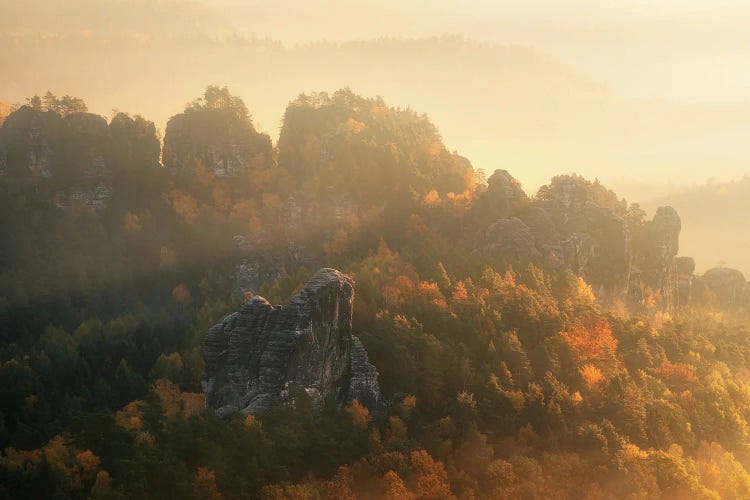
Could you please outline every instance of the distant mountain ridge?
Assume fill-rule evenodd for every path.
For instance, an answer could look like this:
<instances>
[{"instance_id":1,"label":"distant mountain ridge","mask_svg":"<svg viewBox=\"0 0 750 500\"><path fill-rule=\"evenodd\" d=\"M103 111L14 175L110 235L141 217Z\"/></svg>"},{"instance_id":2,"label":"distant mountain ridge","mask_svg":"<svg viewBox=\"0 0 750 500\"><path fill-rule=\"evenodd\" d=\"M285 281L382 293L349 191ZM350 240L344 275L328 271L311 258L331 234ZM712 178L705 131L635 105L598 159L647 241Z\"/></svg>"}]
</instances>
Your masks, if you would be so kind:
<instances>
[{"instance_id":1,"label":"distant mountain ridge","mask_svg":"<svg viewBox=\"0 0 750 500\"><path fill-rule=\"evenodd\" d=\"M91 109L105 115L119 107L148 116L163 130L168 118L209 83L229 85L247 100L258 129L276 138L283 109L291 97L309 91L334 90L345 85L364 95L382 95L391 105L424 110L438 126L449 146L472 158L476 166L490 172L497 168L510 168L531 193L557 173L574 171L591 178L606 179L621 172L658 182L676 177L690 183L704 178L705 165L721 165L722 176L744 171L750 156L738 144L750 121L750 104L717 105L620 98L593 77L539 50L523 46L482 44L455 36L417 39L391 39L289 46L271 40L229 36L219 37L200 32L176 35L167 31L136 36L124 34L4 35L2 42L10 45L0 61L5 77L0 84L0 99L22 102L29 92L86 95Z\"/></svg>"}]
</instances>

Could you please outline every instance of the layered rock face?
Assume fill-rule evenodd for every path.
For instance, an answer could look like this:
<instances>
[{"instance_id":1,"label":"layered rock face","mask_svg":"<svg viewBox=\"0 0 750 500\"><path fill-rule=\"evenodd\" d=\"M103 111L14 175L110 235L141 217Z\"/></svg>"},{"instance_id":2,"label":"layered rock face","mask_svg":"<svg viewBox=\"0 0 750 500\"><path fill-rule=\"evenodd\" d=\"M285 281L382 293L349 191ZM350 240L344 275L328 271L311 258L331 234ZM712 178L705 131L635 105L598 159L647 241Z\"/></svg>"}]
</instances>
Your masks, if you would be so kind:
<instances>
[{"instance_id":1,"label":"layered rock face","mask_svg":"<svg viewBox=\"0 0 750 500\"><path fill-rule=\"evenodd\" d=\"M675 210L671 207L659 207L653 219L644 226L638 240L636 262L640 271L640 276L642 284L659 293L663 308L671 311L676 303L677 283L677 273L675 267L675 261L679 248L679 235L681 231L681 219Z\"/></svg>"},{"instance_id":2,"label":"layered rock face","mask_svg":"<svg viewBox=\"0 0 750 500\"><path fill-rule=\"evenodd\" d=\"M476 210L484 212L476 215L479 220L486 220L489 212L497 218L484 229L480 237L478 250L488 255L533 259L540 257L553 268L566 269L581 276L592 286L598 297L609 298L622 298L629 297L637 302L643 299L647 287L657 293L665 309L671 309L677 302L677 275L675 267L681 223L678 214L670 207L661 207L652 221L633 228L625 219L626 211L624 203L598 183L590 183L576 176L564 176L554 179L553 184L542 188L536 199L530 201L515 180L505 170L498 170L491 176L487 191L477 202Z\"/></svg>"},{"instance_id":3,"label":"layered rock face","mask_svg":"<svg viewBox=\"0 0 750 500\"><path fill-rule=\"evenodd\" d=\"M59 148L54 151L54 172L56 179L64 178L67 182L57 183L59 187L54 195L58 206L65 207L78 200L91 208L102 208L106 206L111 195L112 162L108 156L109 130L106 120L98 115L86 113L68 115L62 119L62 140Z\"/></svg>"},{"instance_id":4,"label":"layered rock face","mask_svg":"<svg viewBox=\"0 0 750 500\"><path fill-rule=\"evenodd\" d=\"M6 176L10 178L25 179L31 177L50 177L53 157L53 150L57 148L61 142L61 117L55 113L43 112L25 106L6 117L0 130L0 175Z\"/></svg>"},{"instance_id":5,"label":"layered rock face","mask_svg":"<svg viewBox=\"0 0 750 500\"><path fill-rule=\"evenodd\" d=\"M515 217L502 218L488 227L484 234L483 252L513 258L524 257L530 259L541 257L554 268L565 268L581 276L594 286L598 295L616 296L624 294L627 289L632 258L631 237L623 219L609 209L587 200L587 194L577 182L557 182L553 196L534 201L529 207L527 198L516 181L504 170L493 173L484 200L480 201L480 208L490 207L497 214L517 213Z\"/></svg>"},{"instance_id":6,"label":"layered rock face","mask_svg":"<svg viewBox=\"0 0 750 500\"><path fill-rule=\"evenodd\" d=\"M586 202L581 206L569 211L560 226L562 252L566 266L594 286L598 295L616 297L625 293L629 282L630 264L632 257L631 238L624 221L609 209L601 207L591 202Z\"/></svg>"},{"instance_id":7,"label":"layered rock face","mask_svg":"<svg viewBox=\"0 0 750 500\"><path fill-rule=\"evenodd\" d=\"M315 273L303 289L285 306L273 306L261 296L252 297L240 310L228 316L208 331L203 342L203 354L206 365L204 384L207 405L223 416L238 411L250 414L266 411L283 404L292 404L304 391L318 409L331 396L343 405L357 400L377 414L382 402L377 382L378 371L369 362L363 346L351 333L354 289L353 280L333 269L325 268Z\"/></svg>"},{"instance_id":8,"label":"layered rock face","mask_svg":"<svg viewBox=\"0 0 750 500\"><path fill-rule=\"evenodd\" d=\"M52 111L43 111L25 106L9 115L0 128L0 177L16 185L30 184L40 196L47 196L62 208L79 201L92 208L104 208L111 196L114 169L158 165L160 148L154 124L140 118L134 119L119 113L109 125L103 117L89 113L73 113L63 117Z\"/></svg>"},{"instance_id":9,"label":"layered rock face","mask_svg":"<svg viewBox=\"0 0 750 500\"><path fill-rule=\"evenodd\" d=\"M692 301L694 277L694 273L696 265L693 258L684 256L675 259L675 268L677 279L678 307L684 307L689 305Z\"/></svg>"}]
</instances>

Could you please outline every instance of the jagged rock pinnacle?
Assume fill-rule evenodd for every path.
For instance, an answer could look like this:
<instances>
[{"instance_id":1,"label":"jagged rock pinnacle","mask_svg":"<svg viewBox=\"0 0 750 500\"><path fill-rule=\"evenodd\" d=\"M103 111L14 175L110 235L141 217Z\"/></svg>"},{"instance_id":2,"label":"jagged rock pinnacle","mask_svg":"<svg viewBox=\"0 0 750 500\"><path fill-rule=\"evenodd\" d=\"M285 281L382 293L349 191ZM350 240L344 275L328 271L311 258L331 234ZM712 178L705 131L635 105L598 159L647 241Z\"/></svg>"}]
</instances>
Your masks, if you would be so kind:
<instances>
[{"instance_id":1,"label":"jagged rock pinnacle","mask_svg":"<svg viewBox=\"0 0 750 500\"><path fill-rule=\"evenodd\" d=\"M377 370L369 362L363 346L351 333L354 290L354 280L334 269L324 268L316 272L301 291L285 306L273 306L263 297L253 296L240 310L228 316L208 331L203 342L203 354L206 365L204 384L207 405L223 416L238 411L250 414L266 411L281 404L294 404L295 398L304 392L319 409L327 398L334 397L342 405L356 399L376 413L382 404L377 382Z\"/></svg>"}]
</instances>

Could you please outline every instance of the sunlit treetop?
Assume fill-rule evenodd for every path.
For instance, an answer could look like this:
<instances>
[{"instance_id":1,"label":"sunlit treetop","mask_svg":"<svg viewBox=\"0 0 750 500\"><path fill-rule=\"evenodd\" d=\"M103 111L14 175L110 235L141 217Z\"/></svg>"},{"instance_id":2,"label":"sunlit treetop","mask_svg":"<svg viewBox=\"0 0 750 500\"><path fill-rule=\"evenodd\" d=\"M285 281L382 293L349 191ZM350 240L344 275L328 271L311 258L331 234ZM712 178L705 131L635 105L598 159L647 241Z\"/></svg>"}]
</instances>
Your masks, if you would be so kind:
<instances>
[{"instance_id":1,"label":"sunlit treetop","mask_svg":"<svg viewBox=\"0 0 750 500\"><path fill-rule=\"evenodd\" d=\"M209 110L231 110L238 118L247 120L251 119L249 112L245 104L241 98L231 94L226 86L222 87L211 85L206 88L203 97L194 100L185 107L185 113Z\"/></svg>"}]
</instances>

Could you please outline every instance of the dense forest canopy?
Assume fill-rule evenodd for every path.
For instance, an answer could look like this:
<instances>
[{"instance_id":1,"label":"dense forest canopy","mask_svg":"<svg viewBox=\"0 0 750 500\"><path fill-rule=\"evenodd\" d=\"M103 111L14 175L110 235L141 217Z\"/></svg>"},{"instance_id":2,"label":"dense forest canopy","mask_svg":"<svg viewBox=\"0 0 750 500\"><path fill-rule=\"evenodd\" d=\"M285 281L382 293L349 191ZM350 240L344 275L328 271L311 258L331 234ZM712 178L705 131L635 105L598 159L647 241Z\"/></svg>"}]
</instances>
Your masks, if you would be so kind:
<instances>
[{"instance_id":1,"label":"dense forest canopy","mask_svg":"<svg viewBox=\"0 0 750 500\"><path fill-rule=\"evenodd\" d=\"M665 206L652 217L599 183L576 175L557 175L530 198L509 171L497 170L488 177L446 146L427 116L349 91L300 95L287 106L278 143L256 129L244 102L224 87L212 86L169 120L162 145L153 121L121 112L109 119L89 113L83 100L47 94L10 113L0 128L0 233L0 283L0 494L9 497L52 498L650 498L743 498L750 495L750 337L747 326L750 298L744 277L724 267L696 276L694 260L679 256L680 216ZM256 294L282 305L322 266L336 267L356 281L353 328L378 370L387 408L376 416L356 401L342 408L330 400L318 414L305 399L263 414L220 418L203 403L201 342L207 329Z\"/></svg>"}]
</instances>

